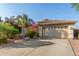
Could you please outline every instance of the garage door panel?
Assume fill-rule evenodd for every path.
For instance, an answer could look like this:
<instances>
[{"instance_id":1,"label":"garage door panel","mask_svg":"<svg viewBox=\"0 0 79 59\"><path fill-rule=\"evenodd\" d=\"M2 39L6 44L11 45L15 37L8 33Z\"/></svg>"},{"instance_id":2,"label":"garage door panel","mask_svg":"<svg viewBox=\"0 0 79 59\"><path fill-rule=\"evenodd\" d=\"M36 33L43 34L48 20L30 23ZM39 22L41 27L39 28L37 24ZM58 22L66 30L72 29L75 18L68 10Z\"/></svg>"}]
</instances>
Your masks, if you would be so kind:
<instances>
[{"instance_id":1,"label":"garage door panel","mask_svg":"<svg viewBox=\"0 0 79 59\"><path fill-rule=\"evenodd\" d=\"M44 29L43 32L43 37L47 37L56 38L62 38L62 34L66 34L65 35L67 34L62 31L54 29Z\"/></svg>"}]
</instances>

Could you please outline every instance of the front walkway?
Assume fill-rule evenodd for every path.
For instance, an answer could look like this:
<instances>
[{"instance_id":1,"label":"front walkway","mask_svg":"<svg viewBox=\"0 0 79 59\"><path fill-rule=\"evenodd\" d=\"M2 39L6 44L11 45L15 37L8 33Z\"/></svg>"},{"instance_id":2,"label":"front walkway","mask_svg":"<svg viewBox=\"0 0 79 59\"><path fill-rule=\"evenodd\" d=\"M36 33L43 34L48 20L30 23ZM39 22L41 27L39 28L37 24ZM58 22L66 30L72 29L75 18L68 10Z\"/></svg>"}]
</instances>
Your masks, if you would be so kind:
<instances>
[{"instance_id":1,"label":"front walkway","mask_svg":"<svg viewBox=\"0 0 79 59\"><path fill-rule=\"evenodd\" d=\"M36 40L25 41L21 43L17 43L13 44L15 43L11 44L10 44L5 47L0 48L0 55L7 56L28 56L26 55L31 56L74 56L74 54L69 42L67 39L45 39L47 40L43 39L34 39Z\"/></svg>"}]
</instances>

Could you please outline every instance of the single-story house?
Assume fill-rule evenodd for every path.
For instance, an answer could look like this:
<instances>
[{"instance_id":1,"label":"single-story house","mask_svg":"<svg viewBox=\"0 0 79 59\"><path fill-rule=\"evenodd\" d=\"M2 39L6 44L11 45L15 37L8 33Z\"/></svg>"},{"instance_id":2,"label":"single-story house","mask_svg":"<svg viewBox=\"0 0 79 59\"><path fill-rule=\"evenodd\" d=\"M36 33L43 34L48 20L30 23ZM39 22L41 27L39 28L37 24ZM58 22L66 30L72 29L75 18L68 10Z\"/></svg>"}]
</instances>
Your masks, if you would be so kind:
<instances>
[{"instance_id":1,"label":"single-story house","mask_svg":"<svg viewBox=\"0 0 79 59\"><path fill-rule=\"evenodd\" d=\"M37 22L39 27L39 35L40 37L44 37L57 38L74 38L74 28L73 30L74 26L74 24L78 21L68 20L52 20L47 19Z\"/></svg>"}]
</instances>

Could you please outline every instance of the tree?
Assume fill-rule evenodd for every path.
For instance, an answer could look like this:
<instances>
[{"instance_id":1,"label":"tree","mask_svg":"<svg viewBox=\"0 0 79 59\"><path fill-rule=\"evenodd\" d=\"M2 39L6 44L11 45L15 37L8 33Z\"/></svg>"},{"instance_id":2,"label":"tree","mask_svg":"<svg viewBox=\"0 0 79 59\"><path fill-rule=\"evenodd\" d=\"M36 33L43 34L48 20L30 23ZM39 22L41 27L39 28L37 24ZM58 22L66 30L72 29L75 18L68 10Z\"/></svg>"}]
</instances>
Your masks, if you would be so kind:
<instances>
[{"instance_id":1,"label":"tree","mask_svg":"<svg viewBox=\"0 0 79 59\"><path fill-rule=\"evenodd\" d=\"M72 3L72 7L74 7L78 12L79 10L79 3ZM79 32L78 31L78 33L79 33ZM79 35L78 36L79 38Z\"/></svg>"},{"instance_id":2,"label":"tree","mask_svg":"<svg viewBox=\"0 0 79 59\"><path fill-rule=\"evenodd\" d=\"M0 18L0 22L2 22L1 17Z\"/></svg>"},{"instance_id":3,"label":"tree","mask_svg":"<svg viewBox=\"0 0 79 59\"><path fill-rule=\"evenodd\" d=\"M11 18L5 17L5 22L10 24L13 25L14 25L15 19L15 17L13 16L9 17Z\"/></svg>"},{"instance_id":4,"label":"tree","mask_svg":"<svg viewBox=\"0 0 79 59\"><path fill-rule=\"evenodd\" d=\"M33 22L34 24L34 21L32 19L28 18L29 17L25 14L22 15L18 15L16 18L13 16L9 17L11 18L6 17L5 19L5 23L6 22L14 26L19 29L19 32L22 33L22 36L25 36L27 31L26 32L27 28L28 27L32 25Z\"/></svg>"},{"instance_id":5,"label":"tree","mask_svg":"<svg viewBox=\"0 0 79 59\"><path fill-rule=\"evenodd\" d=\"M26 29L29 25L29 20L27 15L25 14L21 15L23 16L19 15L17 17L18 22L17 20L17 22L19 27L23 28L22 29L22 35L25 36L26 34Z\"/></svg>"},{"instance_id":6,"label":"tree","mask_svg":"<svg viewBox=\"0 0 79 59\"><path fill-rule=\"evenodd\" d=\"M74 7L78 12L79 8L79 3L73 3L71 4L73 8Z\"/></svg>"}]
</instances>

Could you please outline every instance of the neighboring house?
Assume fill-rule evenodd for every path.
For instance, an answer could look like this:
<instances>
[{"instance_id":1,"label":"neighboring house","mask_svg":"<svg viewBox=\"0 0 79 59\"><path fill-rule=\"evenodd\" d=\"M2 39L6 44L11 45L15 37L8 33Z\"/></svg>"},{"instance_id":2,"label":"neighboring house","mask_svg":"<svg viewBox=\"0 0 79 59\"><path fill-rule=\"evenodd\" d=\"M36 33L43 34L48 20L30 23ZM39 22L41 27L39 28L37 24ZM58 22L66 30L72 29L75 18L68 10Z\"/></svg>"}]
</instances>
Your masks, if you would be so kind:
<instances>
[{"instance_id":1,"label":"neighboring house","mask_svg":"<svg viewBox=\"0 0 79 59\"><path fill-rule=\"evenodd\" d=\"M50 20L46 19L38 22L39 30L39 35L40 37L44 37L48 38L46 37L53 38L74 38L74 28L73 30L74 26L73 26L76 22L77 21L65 20Z\"/></svg>"}]
</instances>

